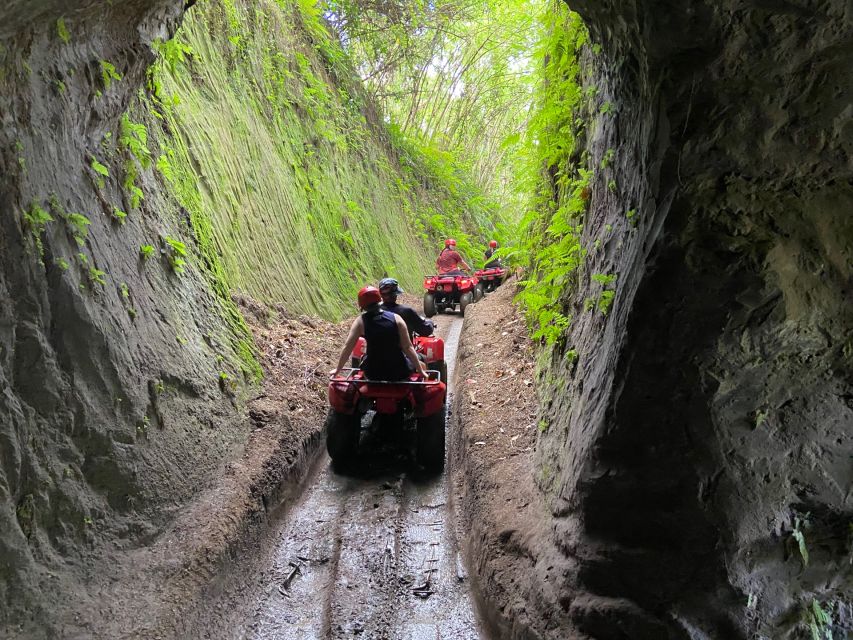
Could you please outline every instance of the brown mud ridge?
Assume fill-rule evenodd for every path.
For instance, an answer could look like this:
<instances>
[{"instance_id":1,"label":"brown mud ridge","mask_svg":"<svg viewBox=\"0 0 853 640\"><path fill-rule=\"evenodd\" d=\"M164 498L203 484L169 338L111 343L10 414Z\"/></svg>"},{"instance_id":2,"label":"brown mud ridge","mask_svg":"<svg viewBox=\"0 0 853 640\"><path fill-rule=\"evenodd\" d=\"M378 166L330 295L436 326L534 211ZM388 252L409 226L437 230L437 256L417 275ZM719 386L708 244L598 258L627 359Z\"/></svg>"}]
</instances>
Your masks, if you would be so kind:
<instances>
[{"instance_id":1,"label":"brown mud ridge","mask_svg":"<svg viewBox=\"0 0 853 640\"><path fill-rule=\"evenodd\" d=\"M583 638L570 625L567 607L558 590L570 571L566 558L554 546L548 524L551 518L536 486L533 456L538 426L536 407L533 347L520 312L511 302L517 288L512 280L466 311L462 344L459 351L457 387L449 429L449 448L458 491L463 496L461 510L469 565L476 576L474 583L483 616L489 619L497 637L530 638Z\"/></svg>"}]
</instances>

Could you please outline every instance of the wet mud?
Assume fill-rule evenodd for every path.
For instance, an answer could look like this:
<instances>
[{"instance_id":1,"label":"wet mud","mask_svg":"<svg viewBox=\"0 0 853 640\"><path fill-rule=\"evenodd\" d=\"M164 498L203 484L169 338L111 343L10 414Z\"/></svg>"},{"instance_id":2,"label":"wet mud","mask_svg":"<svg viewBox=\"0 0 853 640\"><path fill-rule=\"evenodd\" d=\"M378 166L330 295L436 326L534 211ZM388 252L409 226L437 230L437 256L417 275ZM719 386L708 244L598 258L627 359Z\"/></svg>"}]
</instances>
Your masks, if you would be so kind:
<instances>
[{"instance_id":1,"label":"wet mud","mask_svg":"<svg viewBox=\"0 0 853 640\"><path fill-rule=\"evenodd\" d=\"M458 542L460 517L455 511L450 470L430 477L417 469L407 454L405 443L394 443L368 428L363 437L359 464L343 472L335 470L325 454L316 462L298 497L286 504L278 516L279 524L263 558L256 559L258 570L244 584L241 611L229 613L227 629L218 629L216 636L256 640L284 638L305 639L357 637L414 640L441 638L466 639L486 637L478 618ZM438 332L445 340L451 394L458 341L462 325L461 316L442 315Z\"/></svg>"}]
</instances>

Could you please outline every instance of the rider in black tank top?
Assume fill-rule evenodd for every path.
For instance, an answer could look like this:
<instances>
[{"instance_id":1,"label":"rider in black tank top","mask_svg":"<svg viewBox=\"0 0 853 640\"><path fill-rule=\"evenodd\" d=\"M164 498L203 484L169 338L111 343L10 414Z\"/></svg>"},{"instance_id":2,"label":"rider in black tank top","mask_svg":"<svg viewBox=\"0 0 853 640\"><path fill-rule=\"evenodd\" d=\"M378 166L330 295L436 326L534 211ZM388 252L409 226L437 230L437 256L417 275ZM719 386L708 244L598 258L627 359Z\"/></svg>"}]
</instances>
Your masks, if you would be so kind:
<instances>
[{"instance_id":1,"label":"rider in black tank top","mask_svg":"<svg viewBox=\"0 0 853 640\"><path fill-rule=\"evenodd\" d=\"M379 310L372 310L361 314L364 327L364 334L367 344L366 358L362 367L367 377L371 379L382 380L397 380L405 378L410 374L412 370L400 347L400 340L395 316L392 312Z\"/></svg>"},{"instance_id":2,"label":"rider in black tank top","mask_svg":"<svg viewBox=\"0 0 853 640\"><path fill-rule=\"evenodd\" d=\"M382 298L378 289L371 286L365 286L358 292L358 303L363 313L354 321L339 357L337 367L333 373L334 377L340 375L349 359L359 337L364 337L367 344L367 356L362 367L367 378L377 380L402 380L415 370L426 379L428 374L426 367L418 358L405 323L401 317L393 313L381 310L380 305Z\"/></svg>"}]
</instances>

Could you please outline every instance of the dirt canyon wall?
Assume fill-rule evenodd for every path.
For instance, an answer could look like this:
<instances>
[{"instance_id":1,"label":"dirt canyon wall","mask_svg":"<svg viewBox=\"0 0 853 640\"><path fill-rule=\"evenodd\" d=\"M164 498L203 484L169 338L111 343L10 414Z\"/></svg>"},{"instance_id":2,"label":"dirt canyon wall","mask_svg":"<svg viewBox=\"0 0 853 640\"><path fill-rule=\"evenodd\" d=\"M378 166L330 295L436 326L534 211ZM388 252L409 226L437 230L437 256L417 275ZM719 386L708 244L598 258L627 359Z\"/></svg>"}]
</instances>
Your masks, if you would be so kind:
<instances>
[{"instance_id":1,"label":"dirt canyon wall","mask_svg":"<svg viewBox=\"0 0 853 640\"><path fill-rule=\"evenodd\" d=\"M192 500L222 477L228 462L241 454L250 431L243 402L260 373L246 324L230 297L233 290L284 305L292 314L313 313L336 317L348 310L360 282L399 272L413 282L423 273L428 251L423 220L461 206L414 167L403 169L375 112L363 98L339 48L308 3L135 1L11 2L0 8L0 530L0 637L87 637L106 632L108 585L132 582L125 564L167 533ZM137 600L133 610L146 610L147 601Z\"/></svg>"},{"instance_id":2,"label":"dirt canyon wall","mask_svg":"<svg viewBox=\"0 0 853 640\"><path fill-rule=\"evenodd\" d=\"M595 638L793 638L816 632L844 638L851 628L851 550L853 419L853 118L853 6L848 2L574 1L569 4L587 21L591 42L582 55L582 86L596 97L588 103L574 161L594 169L581 243L589 251L579 287L563 295L563 311L574 318L569 332L542 356L537 482L550 503L552 539L567 558L560 603L581 632ZM610 308L595 305L603 281L616 291Z\"/></svg>"}]
</instances>

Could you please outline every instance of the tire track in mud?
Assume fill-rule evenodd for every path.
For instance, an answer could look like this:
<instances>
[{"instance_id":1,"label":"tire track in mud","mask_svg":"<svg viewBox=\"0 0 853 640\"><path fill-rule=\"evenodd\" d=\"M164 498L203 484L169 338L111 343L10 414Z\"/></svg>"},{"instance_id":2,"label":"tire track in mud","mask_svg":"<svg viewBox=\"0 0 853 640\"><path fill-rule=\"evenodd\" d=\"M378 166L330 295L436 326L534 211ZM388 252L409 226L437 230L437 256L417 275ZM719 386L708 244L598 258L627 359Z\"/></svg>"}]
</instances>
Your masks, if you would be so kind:
<instances>
[{"instance_id":1,"label":"tire track in mud","mask_svg":"<svg viewBox=\"0 0 853 640\"><path fill-rule=\"evenodd\" d=\"M306 640L360 637L394 640L471 639L483 637L465 577L456 540L456 518L452 510L451 485L448 472L424 480L413 475L411 465L398 454L380 449L369 461L369 469L358 475L339 475L332 470L327 455L314 468L302 496L284 514L268 569L256 578L253 614L241 629L235 629L232 636L252 640L292 639ZM462 318L444 315L438 332L444 339L451 393Z\"/></svg>"}]
</instances>

